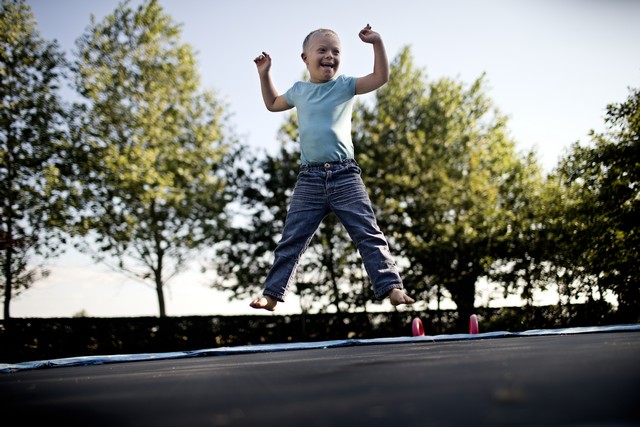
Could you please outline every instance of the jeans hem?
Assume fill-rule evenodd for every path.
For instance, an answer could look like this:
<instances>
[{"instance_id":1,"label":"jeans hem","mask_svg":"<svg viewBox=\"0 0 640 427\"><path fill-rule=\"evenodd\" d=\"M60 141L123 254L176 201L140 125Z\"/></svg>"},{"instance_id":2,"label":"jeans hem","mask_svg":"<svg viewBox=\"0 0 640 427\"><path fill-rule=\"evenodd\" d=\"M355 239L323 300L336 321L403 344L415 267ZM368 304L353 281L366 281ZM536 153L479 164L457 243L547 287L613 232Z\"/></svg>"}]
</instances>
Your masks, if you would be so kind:
<instances>
[{"instance_id":1,"label":"jeans hem","mask_svg":"<svg viewBox=\"0 0 640 427\"><path fill-rule=\"evenodd\" d=\"M388 295L391 290L396 289L400 289L400 290L404 289L403 285L400 283L396 283L385 286L380 292L375 292L375 296L378 301L382 300Z\"/></svg>"},{"instance_id":2,"label":"jeans hem","mask_svg":"<svg viewBox=\"0 0 640 427\"><path fill-rule=\"evenodd\" d=\"M282 303L286 301L284 301L284 296L269 292L265 291L264 293L263 291L263 296L268 296L273 298Z\"/></svg>"}]
</instances>

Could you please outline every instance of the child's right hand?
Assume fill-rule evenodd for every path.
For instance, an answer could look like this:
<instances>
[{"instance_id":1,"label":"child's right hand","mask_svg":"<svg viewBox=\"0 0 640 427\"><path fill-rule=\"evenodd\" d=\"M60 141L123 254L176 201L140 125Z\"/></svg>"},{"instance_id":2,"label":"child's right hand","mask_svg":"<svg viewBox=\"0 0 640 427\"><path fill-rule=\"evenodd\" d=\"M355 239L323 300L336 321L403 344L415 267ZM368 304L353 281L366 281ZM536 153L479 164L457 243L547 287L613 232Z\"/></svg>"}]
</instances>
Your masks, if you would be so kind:
<instances>
[{"instance_id":1,"label":"child's right hand","mask_svg":"<svg viewBox=\"0 0 640 427\"><path fill-rule=\"evenodd\" d=\"M257 67L258 71L261 75L269 71L271 64L271 59L269 55L265 52L262 52L262 54L255 58L254 61Z\"/></svg>"}]
</instances>

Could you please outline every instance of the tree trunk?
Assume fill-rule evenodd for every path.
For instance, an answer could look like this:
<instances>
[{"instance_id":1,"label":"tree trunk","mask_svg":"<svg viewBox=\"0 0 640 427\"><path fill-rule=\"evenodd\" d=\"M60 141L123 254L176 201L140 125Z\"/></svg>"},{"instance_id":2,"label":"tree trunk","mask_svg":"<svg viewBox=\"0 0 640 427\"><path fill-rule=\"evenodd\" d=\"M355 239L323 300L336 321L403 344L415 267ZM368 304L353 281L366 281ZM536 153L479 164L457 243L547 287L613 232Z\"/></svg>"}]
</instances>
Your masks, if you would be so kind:
<instances>
[{"instance_id":1,"label":"tree trunk","mask_svg":"<svg viewBox=\"0 0 640 427\"><path fill-rule=\"evenodd\" d=\"M469 333L469 319L472 314L474 314L475 306L475 284L478 276L461 276L458 281L447 286L453 301L457 307L458 318L455 324L456 325L456 329L455 333Z\"/></svg>"},{"instance_id":2,"label":"tree trunk","mask_svg":"<svg viewBox=\"0 0 640 427\"><path fill-rule=\"evenodd\" d=\"M12 298L13 278L12 264L13 256L13 244L11 228L11 223L8 223L9 230L1 241L2 243L0 249L5 250L4 269L3 273L5 281L5 288L3 310L3 319L7 322L10 318L10 303Z\"/></svg>"}]
</instances>

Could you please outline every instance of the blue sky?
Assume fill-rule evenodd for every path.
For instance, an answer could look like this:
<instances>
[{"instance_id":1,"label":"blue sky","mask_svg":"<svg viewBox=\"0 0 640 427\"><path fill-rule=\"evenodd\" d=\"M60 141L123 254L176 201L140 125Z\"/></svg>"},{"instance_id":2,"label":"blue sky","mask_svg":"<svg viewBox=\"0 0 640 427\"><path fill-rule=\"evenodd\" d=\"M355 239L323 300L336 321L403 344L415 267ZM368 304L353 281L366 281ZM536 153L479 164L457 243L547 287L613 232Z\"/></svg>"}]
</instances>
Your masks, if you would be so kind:
<instances>
[{"instance_id":1,"label":"blue sky","mask_svg":"<svg viewBox=\"0 0 640 427\"><path fill-rule=\"evenodd\" d=\"M372 47L359 41L358 31L368 23L382 35L391 61L405 45L410 47L416 66L424 69L429 80L451 76L468 84L486 72L488 94L502 112L509 117L508 127L519 150L536 149L541 165L550 171L568 146L576 141L587 142L589 130L602 131L606 104L625 101L629 87L640 88L640 2L623 0L454 0L450 1L408 0L385 1L333 0L304 4L290 0L253 1L159 0L163 8L183 28L182 41L194 47L204 87L212 89L229 105L233 128L243 141L257 150L276 148L276 132L286 116L268 112L263 105L253 58L264 50L273 57L272 76L277 87L282 93L305 72L300 56L302 39L309 31L324 26L338 31L343 47L341 73L358 76L371 72L373 64ZM12 301L11 314L15 317L66 317L83 310L94 316L158 315L154 290L128 281L95 265L86 257L71 251L55 263L51 277ZM64 51L72 52L76 40L90 23L92 13L98 21L115 9L119 2L114 0L28 0L43 38L57 40ZM205 287L205 279L192 272L177 280L167 294L167 313L173 315L241 314L247 311L247 302L231 304ZM294 301L282 306L281 313L299 310Z\"/></svg>"}]
</instances>

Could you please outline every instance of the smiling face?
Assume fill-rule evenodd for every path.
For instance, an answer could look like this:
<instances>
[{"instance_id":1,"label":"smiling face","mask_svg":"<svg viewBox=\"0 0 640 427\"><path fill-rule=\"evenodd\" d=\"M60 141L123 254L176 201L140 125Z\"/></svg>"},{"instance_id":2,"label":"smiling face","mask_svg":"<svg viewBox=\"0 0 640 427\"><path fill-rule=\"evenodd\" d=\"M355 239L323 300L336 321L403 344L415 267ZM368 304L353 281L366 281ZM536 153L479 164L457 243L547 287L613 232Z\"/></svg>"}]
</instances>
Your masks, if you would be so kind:
<instances>
[{"instance_id":1,"label":"smiling face","mask_svg":"<svg viewBox=\"0 0 640 427\"><path fill-rule=\"evenodd\" d=\"M339 67L341 48L340 41L337 35L333 32L329 30L320 30L311 33L305 41L303 48L302 58L306 65L310 75L310 81L313 83L323 83L329 81L334 78Z\"/></svg>"}]
</instances>

